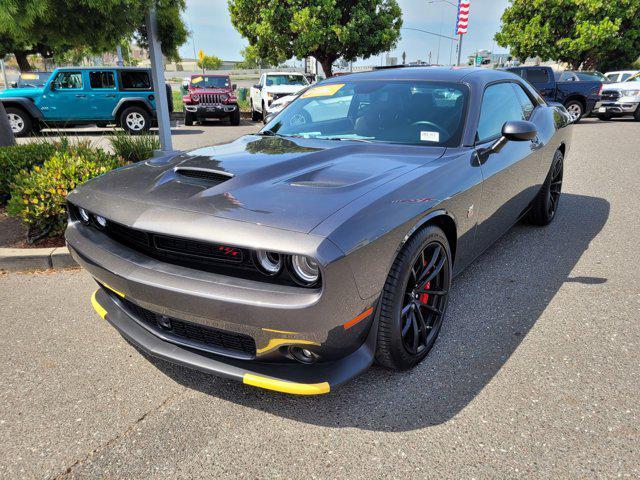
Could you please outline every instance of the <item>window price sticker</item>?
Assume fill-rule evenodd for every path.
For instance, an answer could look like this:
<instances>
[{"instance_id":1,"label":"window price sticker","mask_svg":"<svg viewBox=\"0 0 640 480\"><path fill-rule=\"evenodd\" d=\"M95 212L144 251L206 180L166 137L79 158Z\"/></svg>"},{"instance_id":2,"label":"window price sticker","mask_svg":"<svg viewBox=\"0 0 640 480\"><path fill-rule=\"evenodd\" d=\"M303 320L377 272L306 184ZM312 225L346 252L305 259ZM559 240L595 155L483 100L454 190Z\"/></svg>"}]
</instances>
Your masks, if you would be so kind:
<instances>
[{"instance_id":1,"label":"window price sticker","mask_svg":"<svg viewBox=\"0 0 640 480\"><path fill-rule=\"evenodd\" d=\"M440 136L439 132L429 131L421 131L420 134L420 139L421 141L432 142L439 142L439 138Z\"/></svg>"}]
</instances>

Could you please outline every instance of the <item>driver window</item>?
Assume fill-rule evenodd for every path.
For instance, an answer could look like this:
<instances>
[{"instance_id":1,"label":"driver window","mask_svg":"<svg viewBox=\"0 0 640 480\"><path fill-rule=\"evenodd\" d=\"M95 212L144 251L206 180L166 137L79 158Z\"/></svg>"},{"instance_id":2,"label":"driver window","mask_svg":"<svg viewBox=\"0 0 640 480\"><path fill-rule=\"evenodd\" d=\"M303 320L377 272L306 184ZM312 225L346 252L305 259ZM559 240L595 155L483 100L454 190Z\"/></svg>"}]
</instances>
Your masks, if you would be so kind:
<instances>
[{"instance_id":1,"label":"driver window","mask_svg":"<svg viewBox=\"0 0 640 480\"><path fill-rule=\"evenodd\" d=\"M56 76L55 83L57 88L62 89L80 89L83 87L82 80L82 76L81 72L61 72Z\"/></svg>"},{"instance_id":2,"label":"driver window","mask_svg":"<svg viewBox=\"0 0 640 480\"><path fill-rule=\"evenodd\" d=\"M510 81L489 86L485 90L482 102L480 117L478 125L476 137L478 142L482 143L491 139L496 138L501 135L503 123L513 120L524 120L523 108Z\"/></svg>"}]
</instances>

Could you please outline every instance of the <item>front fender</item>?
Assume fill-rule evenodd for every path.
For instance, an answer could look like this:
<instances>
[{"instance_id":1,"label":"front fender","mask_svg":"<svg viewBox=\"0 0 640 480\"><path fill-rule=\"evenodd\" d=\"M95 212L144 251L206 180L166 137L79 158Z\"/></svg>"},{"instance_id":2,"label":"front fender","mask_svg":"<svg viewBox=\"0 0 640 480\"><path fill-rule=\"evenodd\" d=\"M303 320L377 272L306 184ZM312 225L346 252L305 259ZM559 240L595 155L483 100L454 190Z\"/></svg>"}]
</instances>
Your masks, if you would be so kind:
<instances>
[{"instance_id":1,"label":"front fender","mask_svg":"<svg viewBox=\"0 0 640 480\"><path fill-rule=\"evenodd\" d=\"M38 119L43 119L43 114L36 106L31 99L23 97L2 97L0 100L3 104L5 108L12 105L16 105L22 108L28 112L33 118Z\"/></svg>"}]
</instances>

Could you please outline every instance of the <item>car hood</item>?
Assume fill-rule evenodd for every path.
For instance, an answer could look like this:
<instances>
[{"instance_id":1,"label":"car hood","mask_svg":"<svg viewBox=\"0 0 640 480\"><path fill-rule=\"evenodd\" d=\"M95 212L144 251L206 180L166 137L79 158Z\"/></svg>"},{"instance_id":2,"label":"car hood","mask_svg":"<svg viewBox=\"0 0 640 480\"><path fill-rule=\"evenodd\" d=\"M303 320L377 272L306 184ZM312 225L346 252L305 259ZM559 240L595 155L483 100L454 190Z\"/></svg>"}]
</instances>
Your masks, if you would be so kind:
<instances>
[{"instance_id":1,"label":"car hood","mask_svg":"<svg viewBox=\"0 0 640 480\"><path fill-rule=\"evenodd\" d=\"M443 155L445 149L437 147L420 147L341 141L334 141L249 135L225 145L199 149L173 157L155 159L121 168L87 182L70 195L69 200L108 217L129 201L145 204L150 209L162 207L179 211L188 211L295 231L307 233L329 216L364 194L389 181Z\"/></svg>"},{"instance_id":2,"label":"car hood","mask_svg":"<svg viewBox=\"0 0 640 480\"><path fill-rule=\"evenodd\" d=\"M306 85L274 85L270 86L265 86L264 89L265 92L281 94L286 93L290 94L294 94L307 87Z\"/></svg>"},{"instance_id":3,"label":"car hood","mask_svg":"<svg viewBox=\"0 0 640 480\"><path fill-rule=\"evenodd\" d=\"M640 90L640 82L619 82L617 83L613 83L605 84L602 90L622 90L620 91L629 90Z\"/></svg>"},{"instance_id":4,"label":"car hood","mask_svg":"<svg viewBox=\"0 0 640 480\"><path fill-rule=\"evenodd\" d=\"M189 89L189 93L192 94L230 94L232 89L228 88L192 88L194 89Z\"/></svg>"},{"instance_id":5,"label":"car hood","mask_svg":"<svg viewBox=\"0 0 640 480\"><path fill-rule=\"evenodd\" d=\"M41 96L44 92L44 88L32 87L25 87L21 88L12 88L0 91L0 98L13 97L32 97Z\"/></svg>"}]
</instances>

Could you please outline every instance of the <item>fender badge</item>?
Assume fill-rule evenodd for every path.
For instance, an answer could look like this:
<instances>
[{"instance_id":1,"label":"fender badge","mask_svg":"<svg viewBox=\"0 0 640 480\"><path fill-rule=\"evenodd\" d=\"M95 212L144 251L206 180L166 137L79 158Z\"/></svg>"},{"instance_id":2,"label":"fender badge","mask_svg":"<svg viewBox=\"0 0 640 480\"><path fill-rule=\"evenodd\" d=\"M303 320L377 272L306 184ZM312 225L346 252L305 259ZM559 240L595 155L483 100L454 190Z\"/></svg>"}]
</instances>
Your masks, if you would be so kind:
<instances>
[{"instance_id":1,"label":"fender badge","mask_svg":"<svg viewBox=\"0 0 640 480\"><path fill-rule=\"evenodd\" d=\"M469 206L467 212L467 218L471 218L473 216L474 212L474 206L473 204Z\"/></svg>"}]
</instances>

